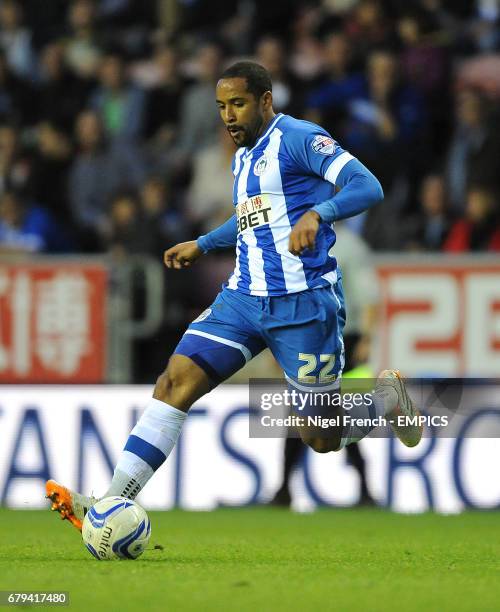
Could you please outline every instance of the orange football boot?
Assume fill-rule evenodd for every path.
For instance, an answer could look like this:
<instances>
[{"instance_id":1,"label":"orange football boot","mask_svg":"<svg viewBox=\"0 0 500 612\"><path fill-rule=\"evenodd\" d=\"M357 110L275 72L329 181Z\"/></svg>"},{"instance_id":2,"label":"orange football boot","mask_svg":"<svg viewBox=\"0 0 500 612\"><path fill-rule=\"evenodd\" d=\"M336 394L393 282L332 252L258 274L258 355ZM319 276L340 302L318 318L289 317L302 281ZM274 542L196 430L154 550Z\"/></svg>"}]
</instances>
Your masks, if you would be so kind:
<instances>
[{"instance_id":1,"label":"orange football boot","mask_svg":"<svg viewBox=\"0 0 500 612\"><path fill-rule=\"evenodd\" d=\"M78 493L74 492L53 480L46 481L46 497L52 501L51 510L56 511L60 514L62 520L67 520L77 529L81 531L84 517L90 507L96 503L96 498L84 496Z\"/></svg>"}]
</instances>

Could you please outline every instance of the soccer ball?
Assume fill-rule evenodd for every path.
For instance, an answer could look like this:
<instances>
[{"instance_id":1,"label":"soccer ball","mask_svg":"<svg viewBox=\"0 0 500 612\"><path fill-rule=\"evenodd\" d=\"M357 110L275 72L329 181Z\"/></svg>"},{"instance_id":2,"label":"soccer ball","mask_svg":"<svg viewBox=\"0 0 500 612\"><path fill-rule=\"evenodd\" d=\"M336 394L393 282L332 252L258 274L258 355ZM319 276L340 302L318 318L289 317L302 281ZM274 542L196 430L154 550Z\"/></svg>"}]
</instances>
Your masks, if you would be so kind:
<instances>
[{"instance_id":1,"label":"soccer ball","mask_svg":"<svg viewBox=\"0 0 500 612\"><path fill-rule=\"evenodd\" d=\"M85 546L97 560L107 560L119 558L130 559L136 559L143 553L147 546L151 535L151 526L150 521L145 510L134 501L123 497L108 497L97 502L87 513L84 519L82 529L82 536Z\"/></svg>"}]
</instances>

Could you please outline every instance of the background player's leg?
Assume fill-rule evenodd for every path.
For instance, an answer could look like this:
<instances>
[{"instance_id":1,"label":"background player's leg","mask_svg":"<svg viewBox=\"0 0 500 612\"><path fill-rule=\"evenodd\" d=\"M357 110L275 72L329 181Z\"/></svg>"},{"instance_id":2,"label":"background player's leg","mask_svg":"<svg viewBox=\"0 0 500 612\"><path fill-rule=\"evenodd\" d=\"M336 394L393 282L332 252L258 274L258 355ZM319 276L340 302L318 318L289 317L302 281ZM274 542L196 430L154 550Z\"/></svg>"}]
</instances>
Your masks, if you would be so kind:
<instances>
[{"instance_id":1,"label":"background player's leg","mask_svg":"<svg viewBox=\"0 0 500 612\"><path fill-rule=\"evenodd\" d=\"M290 480L293 469L298 465L306 449L302 440L296 437L290 437L285 440L284 453L283 479L281 485L277 491L270 504L276 506L290 506L291 502L290 485ZM348 461L354 468L358 474L360 479L360 496L358 504L365 506L377 505L370 493L367 482L365 461L358 444L349 444L345 449L348 456Z\"/></svg>"},{"instance_id":2,"label":"background player's leg","mask_svg":"<svg viewBox=\"0 0 500 612\"><path fill-rule=\"evenodd\" d=\"M300 461L305 451L305 447L301 439L296 437L289 437L285 439L284 452L284 459L283 480L281 485L271 502L272 505L289 506L291 502L291 497L289 487L289 483L292 471Z\"/></svg>"},{"instance_id":3,"label":"background player's leg","mask_svg":"<svg viewBox=\"0 0 500 612\"><path fill-rule=\"evenodd\" d=\"M351 444L346 447L349 463L354 467L358 474L360 479L360 498L358 504L359 505L369 506L377 504L369 492L366 475L365 461L360 451L358 444Z\"/></svg>"},{"instance_id":4,"label":"background player's leg","mask_svg":"<svg viewBox=\"0 0 500 612\"><path fill-rule=\"evenodd\" d=\"M351 444L345 447L349 462L358 473L360 480L360 494L359 505L368 506L377 505L369 491L367 481L365 460L358 444ZM361 365L363 362L358 361L356 350L362 340L360 332L351 331L343 336L344 340L345 358L344 378L356 377L354 368ZM365 373L364 376L375 378L373 373ZM363 364L367 370L369 370L368 364Z\"/></svg>"},{"instance_id":5,"label":"background player's leg","mask_svg":"<svg viewBox=\"0 0 500 612\"><path fill-rule=\"evenodd\" d=\"M118 495L133 499L167 458L176 444L189 409L192 404L210 390L213 385L205 372L189 358L183 355L174 354L170 359L167 368L158 378L152 398L130 435L117 463L110 486L104 497Z\"/></svg>"}]
</instances>

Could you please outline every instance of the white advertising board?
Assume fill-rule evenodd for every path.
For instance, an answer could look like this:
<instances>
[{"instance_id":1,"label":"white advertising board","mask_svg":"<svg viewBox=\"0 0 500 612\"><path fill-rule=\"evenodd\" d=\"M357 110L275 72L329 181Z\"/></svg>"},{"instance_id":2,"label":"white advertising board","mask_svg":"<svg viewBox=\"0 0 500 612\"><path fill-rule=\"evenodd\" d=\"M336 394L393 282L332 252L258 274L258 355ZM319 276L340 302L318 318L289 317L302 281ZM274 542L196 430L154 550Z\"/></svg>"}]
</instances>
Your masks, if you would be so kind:
<instances>
[{"instance_id":1,"label":"white advertising board","mask_svg":"<svg viewBox=\"0 0 500 612\"><path fill-rule=\"evenodd\" d=\"M0 391L0 504L15 508L35 508L48 506L44 496L44 480L51 477L83 492L101 495L107 488L114 464L130 430L150 396L152 388L147 386L4 386ZM148 509L167 509L177 506L187 509L210 510L223 505L243 505L267 501L281 482L283 439L250 439L248 431L248 390L246 386L223 385L206 396L192 408L176 450L151 480L139 499ZM416 449L407 449L394 439L367 439L361 443L367 462L369 482L374 495L381 503L397 511L418 512L431 509L447 513L459 512L466 507L485 508L500 507L500 446L496 439L459 439L426 438ZM356 471L347 464L345 451L323 455L308 451L302 465L293 477L294 508L305 512L321 504L350 505L356 502L359 493Z\"/></svg>"}]
</instances>

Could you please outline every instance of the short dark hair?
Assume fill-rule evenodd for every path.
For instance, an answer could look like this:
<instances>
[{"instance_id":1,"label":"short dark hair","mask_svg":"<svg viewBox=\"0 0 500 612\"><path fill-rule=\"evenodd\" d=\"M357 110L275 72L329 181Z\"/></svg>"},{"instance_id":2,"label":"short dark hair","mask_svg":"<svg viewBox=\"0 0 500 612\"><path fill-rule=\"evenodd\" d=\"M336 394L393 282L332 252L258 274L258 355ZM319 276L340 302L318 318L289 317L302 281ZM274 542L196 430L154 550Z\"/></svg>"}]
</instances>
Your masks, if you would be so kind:
<instances>
[{"instance_id":1,"label":"short dark hair","mask_svg":"<svg viewBox=\"0 0 500 612\"><path fill-rule=\"evenodd\" d=\"M245 78L247 85L247 91L253 94L256 98L260 98L266 91L272 91L272 81L268 72L264 67L257 63L249 61L241 61L232 65L224 71L220 78L222 79L235 78Z\"/></svg>"}]
</instances>

